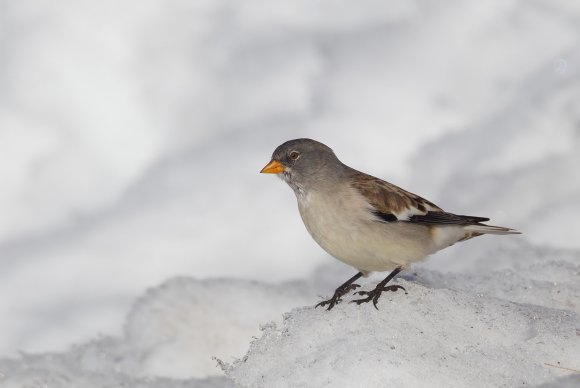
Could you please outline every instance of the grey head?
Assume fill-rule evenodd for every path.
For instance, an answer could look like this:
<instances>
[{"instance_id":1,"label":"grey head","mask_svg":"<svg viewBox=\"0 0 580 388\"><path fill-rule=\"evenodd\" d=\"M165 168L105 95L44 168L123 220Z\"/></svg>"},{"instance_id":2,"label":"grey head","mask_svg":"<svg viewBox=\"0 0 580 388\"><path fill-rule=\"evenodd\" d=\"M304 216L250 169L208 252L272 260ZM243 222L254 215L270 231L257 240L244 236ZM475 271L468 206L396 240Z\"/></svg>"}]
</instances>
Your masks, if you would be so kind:
<instances>
[{"instance_id":1,"label":"grey head","mask_svg":"<svg viewBox=\"0 0 580 388\"><path fill-rule=\"evenodd\" d=\"M276 173L285 181L290 185L297 195L312 189L322 189L332 187L344 173L347 168L336 156L331 148L322 143L311 139L302 138L288 141L277 147L273 153L271 162L260 172L265 173Z\"/></svg>"}]
</instances>

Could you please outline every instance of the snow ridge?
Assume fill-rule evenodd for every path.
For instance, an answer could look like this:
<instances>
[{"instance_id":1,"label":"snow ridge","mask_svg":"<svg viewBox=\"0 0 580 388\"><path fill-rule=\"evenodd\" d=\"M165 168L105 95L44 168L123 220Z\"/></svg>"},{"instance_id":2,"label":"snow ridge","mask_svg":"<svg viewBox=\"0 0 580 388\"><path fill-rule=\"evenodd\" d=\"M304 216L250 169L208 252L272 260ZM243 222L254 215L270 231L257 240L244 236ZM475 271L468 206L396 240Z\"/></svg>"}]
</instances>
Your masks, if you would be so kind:
<instances>
[{"instance_id":1,"label":"snow ridge","mask_svg":"<svg viewBox=\"0 0 580 388\"><path fill-rule=\"evenodd\" d=\"M408 290L408 295L401 293L384 295L379 303L380 312L371 307L344 303L330 312L310 307L296 309L286 315L282 326L267 326L262 337L254 341L245 357L224 368L228 376L243 387L351 387L355 386L378 387L390 386L421 387L428 382L432 386L460 387L473 386L515 386L525 384L538 384L554 380L562 375L562 371L545 364L573 367L580 365L580 316L573 312L519 304L493 298L484 298L457 291L429 288L402 280L401 284Z\"/></svg>"}]
</instances>

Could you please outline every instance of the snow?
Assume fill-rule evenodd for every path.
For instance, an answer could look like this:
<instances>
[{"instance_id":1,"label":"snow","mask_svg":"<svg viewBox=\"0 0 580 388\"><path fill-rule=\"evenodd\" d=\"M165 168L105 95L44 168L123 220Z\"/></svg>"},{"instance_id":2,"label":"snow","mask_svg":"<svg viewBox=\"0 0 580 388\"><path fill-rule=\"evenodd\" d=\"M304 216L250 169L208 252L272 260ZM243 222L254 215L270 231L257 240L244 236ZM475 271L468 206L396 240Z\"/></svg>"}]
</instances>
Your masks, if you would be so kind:
<instances>
[{"instance_id":1,"label":"snow","mask_svg":"<svg viewBox=\"0 0 580 388\"><path fill-rule=\"evenodd\" d=\"M329 313L323 310L310 307L294 310L287 315L281 327L269 326L259 340L253 342L246 357L225 368L227 374L242 387L285 387L289 386L344 387L360 386L375 387L391 386L420 387L428 382L434 386L464 387L469 386L509 386L537 384L554 380L562 375L561 371L545 366L546 363L574 366L580 362L578 329L579 315L567 311L517 304L489 297L481 298L468 293L427 288L402 281L409 294L400 293L383 297L379 304L380 312L375 311L372 305L362 307L352 304L346 304Z\"/></svg>"},{"instance_id":2,"label":"snow","mask_svg":"<svg viewBox=\"0 0 580 388\"><path fill-rule=\"evenodd\" d=\"M536 305L554 309L569 310L580 314L580 256L578 252L531 246L526 244L510 243L505 242L479 256L470 270L459 273L444 273L427 269L427 265L416 269L417 280L432 287L450 289L503 299L518 303Z\"/></svg>"},{"instance_id":3,"label":"snow","mask_svg":"<svg viewBox=\"0 0 580 388\"><path fill-rule=\"evenodd\" d=\"M375 382L386 370L371 368L351 356L332 364L332 353L350 349L371 354L393 343L381 357L391 375L412 386L430 371L429 379L449 377L444 385L467 383L467 370L497 367L505 375L490 385L514 383L575 385L573 372L543 363L580 370L572 350L580 347L570 328L578 329L579 272L580 162L579 6L576 0L539 1L494 0L476 3L366 0L358 2L180 1L115 2L8 0L0 5L0 252L0 386L229 386L212 356L232 366L227 373L239 384L259 377L257 370L274 369L263 378L276 387L300 367L314 381L335 372ZM292 191L276 180L258 174L278 143L304 135L328 143L347 164L405 187L454 212L492 217L493 223L523 230L523 237L480 238L446 249L401 276L410 292L385 296L379 310L345 304L328 313L311 307L354 272L332 260L310 239L299 218ZM268 338L280 338L329 362L318 374L305 363L292 365ZM315 334L330 332L335 334L358 333L333 342ZM271 321L264 334L244 357L252 336L261 336L258 327ZM404 325L423 328L423 338L401 330ZM516 363L518 351L529 354L530 363ZM398 354L408 356L412 363L393 365ZM421 343L439 357L420 356ZM385 274L379 274L366 281L368 288ZM569 339L560 355L555 349ZM254 372L243 366L260 364ZM472 321L474 330L460 325ZM267 354L277 356L260 363Z\"/></svg>"},{"instance_id":4,"label":"snow","mask_svg":"<svg viewBox=\"0 0 580 388\"><path fill-rule=\"evenodd\" d=\"M295 284L271 285L234 279L217 279L196 281L189 278L175 278L148 293L137 302L129 316L125 327L126 339L133 350L139 354L139 359L148 375L180 378L195 377L208 377L216 374L216 363L211 357L227 357L231 355L242 355L247 347L247 339L259 334L258 328L260 324L279 317L297 304L306 304L313 299L309 286L297 288Z\"/></svg>"},{"instance_id":5,"label":"snow","mask_svg":"<svg viewBox=\"0 0 580 388\"><path fill-rule=\"evenodd\" d=\"M16 359L0 359L0 387L43 386L78 387L129 386L134 387L232 387L230 380L218 376L219 370L213 357L243 356L250 338L259 335L259 327L261 323L281 318L283 312L287 311L297 304L306 304L314 299L312 287L305 283L288 283L273 285L238 279L217 279L199 280L191 278L181 277L171 279L159 286L149 290L137 300L128 316L121 336L102 336L87 343L74 346L64 353L25 354Z\"/></svg>"},{"instance_id":6,"label":"snow","mask_svg":"<svg viewBox=\"0 0 580 388\"><path fill-rule=\"evenodd\" d=\"M223 363L224 370L238 385L251 387L328 386L346 387L364 385L370 387L392 386L419 387L427 384L452 387L537 385L550 382L560 387L559 377L580 381L580 253L541 248L508 243L495 250L483 253L475 264L473 273L446 274L419 267L415 273L406 275L399 282L409 293L385 293L379 301L377 311L369 304L360 306L348 303L352 296L329 312L312 306L297 308L286 314L282 325L271 324L265 328L261 337L253 341L247 354L232 363ZM371 282L362 288L369 289L375 284ZM576 376L570 371L563 368L576 370Z\"/></svg>"},{"instance_id":7,"label":"snow","mask_svg":"<svg viewBox=\"0 0 580 388\"><path fill-rule=\"evenodd\" d=\"M580 376L574 373L580 363L580 252L535 247L526 243L504 240L491 249L480 251L469 270L444 274L422 265L396 279L408 292L387 293L380 299L378 312L370 305L347 304L352 296L330 311L313 307L323 295L328 296L333 288L353 273L339 263L322 267L305 281L276 284L229 278L199 280L185 277L174 278L148 291L136 301L127 317L122 335L100 337L62 353L24 354L17 358L0 360L0 387L28 386L89 387L115 386L214 387L356 386L362 384L369 387L396 384L407 387L423 387L426 381L437 386L502 386L551 384L560 387L577 383ZM370 289L376 282L376 276L363 281L363 289ZM228 377L219 377L219 363Z\"/></svg>"}]
</instances>

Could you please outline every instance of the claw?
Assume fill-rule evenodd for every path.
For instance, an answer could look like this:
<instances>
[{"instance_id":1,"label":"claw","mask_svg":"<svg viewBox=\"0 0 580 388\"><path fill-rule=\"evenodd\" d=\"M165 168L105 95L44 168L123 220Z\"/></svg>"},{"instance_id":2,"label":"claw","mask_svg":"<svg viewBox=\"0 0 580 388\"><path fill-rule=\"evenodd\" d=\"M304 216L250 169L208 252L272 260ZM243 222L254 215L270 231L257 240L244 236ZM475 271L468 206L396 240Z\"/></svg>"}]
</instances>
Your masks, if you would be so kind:
<instances>
[{"instance_id":1,"label":"claw","mask_svg":"<svg viewBox=\"0 0 580 388\"><path fill-rule=\"evenodd\" d=\"M359 305L363 303L366 303L373 299L371 298L373 297L369 296L366 298L351 300L350 303L357 303Z\"/></svg>"},{"instance_id":2,"label":"claw","mask_svg":"<svg viewBox=\"0 0 580 388\"><path fill-rule=\"evenodd\" d=\"M336 293L331 299L323 301L319 303L315 306L315 308L322 307L329 305L327 309L328 310L332 309L332 308L342 300L341 297L337 297Z\"/></svg>"},{"instance_id":3,"label":"claw","mask_svg":"<svg viewBox=\"0 0 580 388\"><path fill-rule=\"evenodd\" d=\"M342 297L349 292L361 286L357 284L351 284L342 288L338 288L335 292L332 298L321 302L316 305L315 308L319 307L319 306L323 307L328 305L327 310L331 310L334 306L341 302L342 302Z\"/></svg>"},{"instance_id":4,"label":"claw","mask_svg":"<svg viewBox=\"0 0 580 388\"><path fill-rule=\"evenodd\" d=\"M329 309L333 307L334 305L334 303L332 303L332 300L325 300L327 301L323 301L317 304L316 304L315 308L322 307L323 307L328 304L332 305L329 308Z\"/></svg>"},{"instance_id":5,"label":"claw","mask_svg":"<svg viewBox=\"0 0 580 388\"><path fill-rule=\"evenodd\" d=\"M395 292L399 289L403 290L406 293L404 294L408 294L406 290L403 286L399 285L393 285L386 287L381 290L384 291L390 291Z\"/></svg>"},{"instance_id":6,"label":"claw","mask_svg":"<svg viewBox=\"0 0 580 388\"><path fill-rule=\"evenodd\" d=\"M367 295L367 297L365 298L353 300L349 303L356 303L359 305L363 303L367 303L372 300L374 307L379 311L377 304L382 292L389 291L395 292L399 289L402 289L407 294L406 290L403 286L397 285L393 285L385 287L377 288L370 291L359 291L355 294L362 295Z\"/></svg>"},{"instance_id":7,"label":"claw","mask_svg":"<svg viewBox=\"0 0 580 388\"><path fill-rule=\"evenodd\" d=\"M336 289L332 297L328 300L319 303L314 307L316 308L320 306L324 306L329 305L327 310L331 310L335 305L342 301L342 297L349 292L356 289L360 287L360 285L353 283L363 275L362 271L358 273L349 279L344 283Z\"/></svg>"}]
</instances>

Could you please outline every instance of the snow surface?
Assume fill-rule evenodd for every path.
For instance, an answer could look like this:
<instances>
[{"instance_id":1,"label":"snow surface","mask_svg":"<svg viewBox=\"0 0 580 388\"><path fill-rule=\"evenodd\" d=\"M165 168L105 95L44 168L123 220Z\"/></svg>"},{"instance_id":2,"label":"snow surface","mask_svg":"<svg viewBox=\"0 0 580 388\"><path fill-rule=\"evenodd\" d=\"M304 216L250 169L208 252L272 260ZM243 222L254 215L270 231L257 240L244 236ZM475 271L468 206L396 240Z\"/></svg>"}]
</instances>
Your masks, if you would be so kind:
<instances>
[{"instance_id":1,"label":"snow surface","mask_svg":"<svg viewBox=\"0 0 580 388\"><path fill-rule=\"evenodd\" d=\"M314 300L314 293L308 284L289 283L273 285L238 279L219 279L203 280L182 277L171 279L158 287L151 289L135 303L127 318L122 337L101 337L84 344L74 346L65 353L23 354L17 359L0 359L0 387L15 387L31 386L46 387L115 387L119 386L154 387L229 387L233 384L223 377L217 378L220 372L213 357L229 358L243 355L247 348L249 339L259 334L260 323L278 319L294 306L306 304Z\"/></svg>"},{"instance_id":2,"label":"snow surface","mask_svg":"<svg viewBox=\"0 0 580 388\"><path fill-rule=\"evenodd\" d=\"M531 385L552 381L562 375L561 371L544 364L576 366L580 363L580 337L577 332L580 315L565 311L512 303L508 301L447 290L435 290L401 281L410 294L386 295L379 304L380 312L375 311L372 305L361 307L351 304L345 304L331 313L310 307L295 310L287 316L282 327L271 326L266 329L261 339L253 342L246 357L224 369L240 386L257 387L349 387L358 386L373 387L396 386L410 387L433 386L457 387L476 386L512 386Z\"/></svg>"},{"instance_id":3,"label":"snow surface","mask_svg":"<svg viewBox=\"0 0 580 388\"><path fill-rule=\"evenodd\" d=\"M580 370L579 360L555 356L555 348L565 339L580 352L568 330L578 313L580 206L580 6L576 0L492 0L484 2L365 1L205 1L157 0L116 2L9 0L0 3L0 266L0 386L230 386L211 356L235 366L227 371L238 382L258 378L233 357L243 357L251 364L275 350L268 338L287 329L298 348L305 349L298 327L310 321L312 329L343 318L344 330L357 330L348 320L361 323L361 314L385 326L367 334L383 339L387 329L412 349L437 345L434 338L412 337L384 320L391 303L402 325L431 308L434 312L427 333L439 331L460 349L474 345L472 357L487 351L476 344L490 323L514 345L496 360L482 359L480 364L514 366L496 385L519 378L531 384L575 384L573 373L544 363ZM310 308L297 309L245 354L252 335L259 335L258 327L299 306L311 306L354 272L334 262L311 241L300 221L291 189L258 173L278 143L302 135L329 143L345 163L406 187L455 212L492 217L494 223L522 229L523 237L479 238L438 253L403 276L413 293L390 295L381 302L381 311L344 305L326 315ZM417 357L425 367L456 367L446 347L439 352L448 360ZM314 335L312 343L339 351L356 347L349 336L340 345ZM293 371L283 354L265 364L281 361L276 373L263 377L276 386L276 376ZM522 327L535 328L545 347L523 340ZM532 352L530 364L514 365L517 348ZM461 327L460 317L484 331L464 330L456 339L450 329ZM377 374L356 361L349 372ZM496 319L491 323L474 314L475 305ZM401 368L397 370L411 386L417 375ZM449 384L468 377L449 373ZM409 306L418 297L432 304ZM368 279L367 288L384 275ZM455 326L447 325L448 310ZM437 368L431 376L446 376Z\"/></svg>"},{"instance_id":4,"label":"snow surface","mask_svg":"<svg viewBox=\"0 0 580 388\"><path fill-rule=\"evenodd\" d=\"M224 371L239 385L248 387L327 386L347 387L364 385L370 387L394 386L419 387L427 385L455 387L476 386L533 386L549 382L558 387L571 379L580 380L580 254L568 252L505 244L502 249L485 253L479 261L480 268L472 274L445 275L423 268L399 281L408 291L407 295L401 292L384 294L378 303L379 312L371 306L346 303L351 297L330 312L310 306L296 309L285 315L283 325L267 325L261 338L252 342L247 355L231 364L224 363ZM576 370L576 375L572 372L557 366ZM493 262L504 263L494 267Z\"/></svg>"},{"instance_id":5,"label":"snow surface","mask_svg":"<svg viewBox=\"0 0 580 388\"><path fill-rule=\"evenodd\" d=\"M123 335L100 337L62 353L24 354L17 358L0 360L0 386L115 387L206 387L369 386L399 385L404 387L437 386L535 386L545 383L559 387L573 386L580 378L580 253L549 248L538 248L522 243L503 242L492 250L480 252L471 273L442 274L420 265L397 280L409 293L388 293L381 298L378 312L370 305L358 306L344 302L331 311L314 308L314 304L352 273L340 264L323 266L307 281L271 285L261 282L227 278L202 280L184 277L174 278L151 290L137 300L127 317ZM375 285L376 278L362 280L365 290ZM221 377L217 359L229 378ZM245 354L251 338L250 350Z\"/></svg>"}]
</instances>

